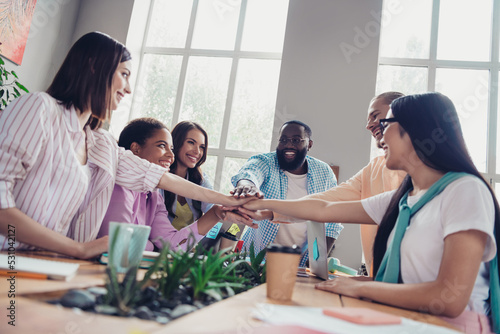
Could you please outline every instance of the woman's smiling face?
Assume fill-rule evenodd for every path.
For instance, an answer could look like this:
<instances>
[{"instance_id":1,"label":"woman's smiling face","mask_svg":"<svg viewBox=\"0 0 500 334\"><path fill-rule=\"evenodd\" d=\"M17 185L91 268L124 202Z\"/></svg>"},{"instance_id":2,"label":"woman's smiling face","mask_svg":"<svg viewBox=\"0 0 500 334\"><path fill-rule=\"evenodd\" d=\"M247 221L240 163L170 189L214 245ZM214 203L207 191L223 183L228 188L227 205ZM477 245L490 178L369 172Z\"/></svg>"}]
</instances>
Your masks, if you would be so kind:
<instances>
[{"instance_id":1,"label":"woman's smiling face","mask_svg":"<svg viewBox=\"0 0 500 334\"><path fill-rule=\"evenodd\" d=\"M116 110L120 102L126 95L131 93L131 89L129 81L130 73L131 75L132 62L129 60L119 64L113 76L111 88L111 110Z\"/></svg>"},{"instance_id":2,"label":"woman's smiling face","mask_svg":"<svg viewBox=\"0 0 500 334\"><path fill-rule=\"evenodd\" d=\"M170 132L166 129L161 129L155 131L153 135L145 141L144 145L141 146L136 143L132 144L131 148L134 154L144 159L168 169L174 161L173 145L173 141Z\"/></svg>"},{"instance_id":3,"label":"woman's smiling face","mask_svg":"<svg viewBox=\"0 0 500 334\"><path fill-rule=\"evenodd\" d=\"M197 129L191 129L187 134L182 146L179 150L177 156L177 165L189 168L194 168L201 159L206 149L205 137L201 131Z\"/></svg>"},{"instance_id":4,"label":"woman's smiling face","mask_svg":"<svg viewBox=\"0 0 500 334\"><path fill-rule=\"evenodd\" d=\"M383 139L380 141L385 154L387 168L394 170L408 170L414 159L418 159L412 143L408 133L401 128L401 126L396 120L386 124L383 134ZM389 110L387 114L388 119L395 118L391 110Z\"/></svg>"}]
</instances>

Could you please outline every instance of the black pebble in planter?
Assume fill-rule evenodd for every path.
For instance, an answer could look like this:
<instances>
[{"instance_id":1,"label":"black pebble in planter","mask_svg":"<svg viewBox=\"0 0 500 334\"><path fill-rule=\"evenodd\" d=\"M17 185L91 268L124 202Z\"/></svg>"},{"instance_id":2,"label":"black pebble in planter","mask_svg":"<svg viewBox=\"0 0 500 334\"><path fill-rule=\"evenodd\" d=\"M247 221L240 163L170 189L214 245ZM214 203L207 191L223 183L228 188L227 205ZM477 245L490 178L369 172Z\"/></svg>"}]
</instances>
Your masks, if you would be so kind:
<instances>
[{"instance_id":1,"label":"black pebble in planter","mask_svg":"<svg viewBox=\"0 0 500 334\"><path fill-rule=\"evenodd\" d=\"M83 290L70 290L61 298L60 302L62 306L69 307L74 307L86 310L94 307L96 303L96 296L91 293L87 291Z\"/></svg>"}]
</instances>

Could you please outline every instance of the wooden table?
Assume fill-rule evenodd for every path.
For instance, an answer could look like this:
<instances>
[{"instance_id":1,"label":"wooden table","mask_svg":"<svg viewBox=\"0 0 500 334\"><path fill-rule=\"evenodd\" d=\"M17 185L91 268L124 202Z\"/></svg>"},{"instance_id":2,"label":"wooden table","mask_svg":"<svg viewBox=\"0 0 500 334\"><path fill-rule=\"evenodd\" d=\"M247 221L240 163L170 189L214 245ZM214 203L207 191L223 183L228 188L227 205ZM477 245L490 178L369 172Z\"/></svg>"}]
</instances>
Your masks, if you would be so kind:
<instances>
[{"instance_id":1,"label":"wooden table","mask_svg":"<svg viewBox=\"0 0 500 334\"><path fill-rule=\"evenodd\" d=\"M266 288L265 284L209 306L164 325L145 320L107 316L55 306L42 301L59 296L67 289L104 285L105 273L105 266L97 263L57 257L49 260L79 262L80 267L76 276L68 282L22 278L17 278L15 302L16 310L16 327L8 325L8 307L11 300L7 295L9 284L4 277L0 277L0 333L107 333L206 333L210 332L225 333L251 333L253 329L264 325L263 323L252 318L251 311L259 303L276 303L266 298ZM299 278L294 289L293 300L286 305L321 307L343 307L347 306L366 307L424 322L450 328L454 328L444 321L434 316L364 301L314 289L314 284L319 280L312 278ZM40 258L47 258L47 254L43 254ZM29 255L37 257L39 253Z\"/></svg>"}]
</instances>

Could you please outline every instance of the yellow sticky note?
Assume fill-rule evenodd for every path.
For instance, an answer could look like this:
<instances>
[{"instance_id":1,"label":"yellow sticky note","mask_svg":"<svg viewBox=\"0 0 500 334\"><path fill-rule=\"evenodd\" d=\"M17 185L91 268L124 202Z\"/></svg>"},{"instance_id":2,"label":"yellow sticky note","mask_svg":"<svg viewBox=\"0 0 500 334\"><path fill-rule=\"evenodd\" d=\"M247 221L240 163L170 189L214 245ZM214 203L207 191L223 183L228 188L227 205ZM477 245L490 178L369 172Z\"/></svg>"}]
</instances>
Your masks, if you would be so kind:
<instances>
[{"instance_id":1,"label":"yellow sticky note","mask_svg":"<svg viewBox=\"0 0 500 334\"><path fill-rule=\"evenodd\" d=\"M240 230L238 226L236 225L238 224L233 224L228 230L227 232L233 235L236 235Z\"/></svg>"}]
</instances>

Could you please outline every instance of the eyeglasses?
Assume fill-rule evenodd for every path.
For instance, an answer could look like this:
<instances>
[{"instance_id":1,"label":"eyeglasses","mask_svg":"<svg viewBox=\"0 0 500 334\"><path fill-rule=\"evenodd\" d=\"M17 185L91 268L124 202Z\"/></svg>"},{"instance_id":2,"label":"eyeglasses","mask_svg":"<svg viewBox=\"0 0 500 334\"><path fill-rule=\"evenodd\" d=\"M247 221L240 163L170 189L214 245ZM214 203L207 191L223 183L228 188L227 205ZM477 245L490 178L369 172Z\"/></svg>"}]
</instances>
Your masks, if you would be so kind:
<instances>
[{"instance_id":1,"label":"eyeglasses","mask_svg":"<svg viewBox=\"0 0 500 334\"><path fill-rule=\"evenodd\" d=\"M398 122L396 118L393 117L393 118L380 119L379 122L382 131L383 131L387 128L388 124L389 123Z\"/></svg>"},{"instance_id":2,"label":"eyeglasses","mask_svg":"<svg viewBox=\"0 0 500 334\"><path fill-rule=\"evenodd\" d=\"M292 145L297 146L302 142L306 140L307 139L291 138L281 138L278 140L280 145L286 145L289 141Z\"/></svg>"}]
</instances>

